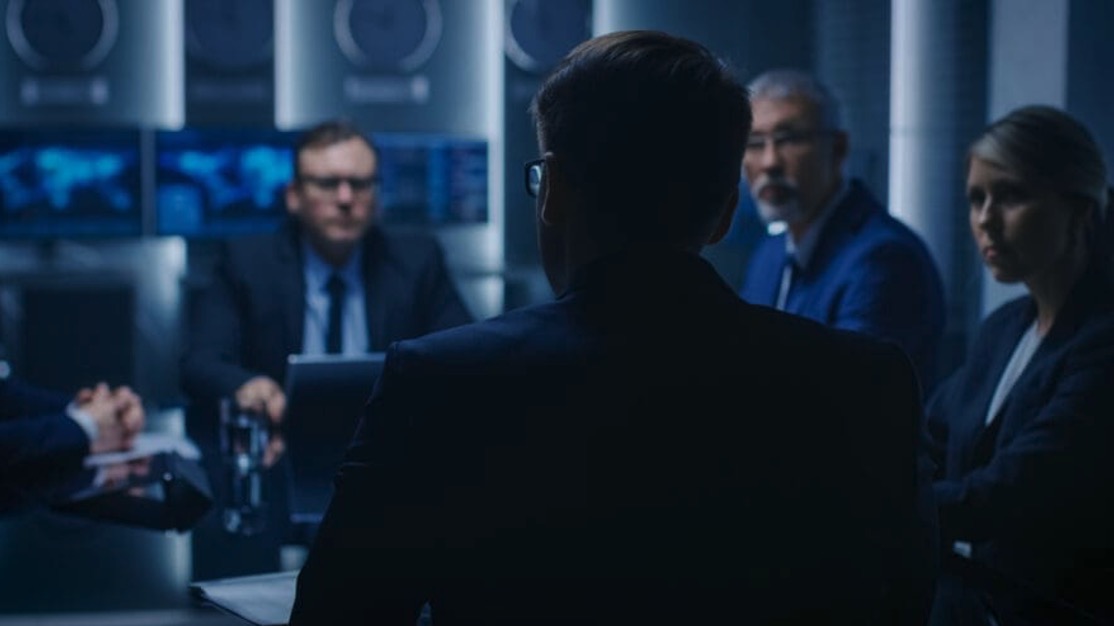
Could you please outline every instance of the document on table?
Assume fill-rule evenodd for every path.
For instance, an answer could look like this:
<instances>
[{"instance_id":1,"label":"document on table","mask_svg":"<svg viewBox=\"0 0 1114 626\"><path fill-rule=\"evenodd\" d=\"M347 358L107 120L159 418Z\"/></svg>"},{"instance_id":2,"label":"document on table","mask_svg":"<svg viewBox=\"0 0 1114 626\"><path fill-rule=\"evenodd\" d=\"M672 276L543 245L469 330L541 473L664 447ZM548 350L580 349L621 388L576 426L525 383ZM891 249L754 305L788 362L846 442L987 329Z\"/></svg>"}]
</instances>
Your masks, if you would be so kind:
<instances>
[{"instance_id":1,"label":"document on table","mask_svg":"<svg viewBox=\"0 0 1114 626\"><path fill-rule=\"evenodd\" d=\"M257 626L286 626L293 606L298 571L292 571L221 579L191 583L190 588L191 594L196 600L213 606Z\"/></svg>"},{"instance_id":2,"label":"document on table","mask_svg":"<svg viewBox=\"0 0 1114 626\"><path fill-rule=\"evenodd\" d=\"M182 458L190 460L199 460L201 455L196 445L189 438L154 432L144 432L138 434L131 449L122 451L88 455L85 459L85 467L96 467L126 462L145 457L162 452L177 452Z\"/></svg>"}]
</instances>

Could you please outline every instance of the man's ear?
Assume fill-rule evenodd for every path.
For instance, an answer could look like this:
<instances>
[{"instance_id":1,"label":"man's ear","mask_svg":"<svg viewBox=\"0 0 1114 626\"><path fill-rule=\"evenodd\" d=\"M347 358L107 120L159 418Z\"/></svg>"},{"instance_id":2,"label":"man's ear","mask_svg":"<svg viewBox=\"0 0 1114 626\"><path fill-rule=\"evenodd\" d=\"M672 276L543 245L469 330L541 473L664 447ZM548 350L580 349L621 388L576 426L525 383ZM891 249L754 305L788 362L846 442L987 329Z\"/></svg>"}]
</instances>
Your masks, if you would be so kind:
<instances>
[{"instance_id":1,"label":"man's ear","mask_svg":"<svg viewBox=\"0 0 1114 626\"><path fill-rule=\"evenodd\" d=\"M547 226L552 227L565 222L569 192L567 181L556 157L550 151L543 156L545 162L541 188L539 192L539 200L538 219Z\"/></svg>"},{"instance_id":2,"label":"man's ear","mask_svg":"<svg viewBox=\"0 0 1114 626\"><path fill-rule=\"evenodd\" d=\"M1072 226L1077 232L1072 235L1078 238L1072 244L1077 245L1086 240L1088 229L1103 228L1098 217L1099 213L1096 203L1092 200L1085 201L1078 201L1072 206L1073 224Z\"/></svg>"},{"instance_id":3,"label":"man's ear","mask_svg":"<svg viewBox=\"0 0 1114 626\"><path fill-rule=\"evenodd\" d=\"M739 200L739 190L737 185L730 193L713 232L707 243L713 244L717 243L724 238L729 231L732 224Z\"/></svg>"}]
</instances>

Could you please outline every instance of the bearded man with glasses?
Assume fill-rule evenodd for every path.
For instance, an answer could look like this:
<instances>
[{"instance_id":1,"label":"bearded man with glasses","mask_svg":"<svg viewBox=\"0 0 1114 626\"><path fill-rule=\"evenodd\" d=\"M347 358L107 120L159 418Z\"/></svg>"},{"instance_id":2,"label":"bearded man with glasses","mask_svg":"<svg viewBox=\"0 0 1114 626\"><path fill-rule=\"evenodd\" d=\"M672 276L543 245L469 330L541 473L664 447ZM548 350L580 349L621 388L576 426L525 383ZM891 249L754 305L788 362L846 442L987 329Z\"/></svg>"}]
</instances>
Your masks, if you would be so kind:
<instances>
[{"instance_id":1,"label":"bearded man with glasses","mask_svg":"<svg viewBox=\"0 0 1114 626\"><path fill-rule=\"evenodd\" d=\"M743 171L761 217L775 232L761 240L750 259L740 296L751 303L769 306L835 327L862 332L897 342L914 362L924 388L929 389L938 377L937 353L942 339L945 317L943 289L937 266L919 236L888 213L860 180L849 180L842 171L849 152L849 137L842 123L839 103L827 87L813 77L796 70L770 70L749 83L755 125L745 147Z\"/></svg>"}]
</instances>

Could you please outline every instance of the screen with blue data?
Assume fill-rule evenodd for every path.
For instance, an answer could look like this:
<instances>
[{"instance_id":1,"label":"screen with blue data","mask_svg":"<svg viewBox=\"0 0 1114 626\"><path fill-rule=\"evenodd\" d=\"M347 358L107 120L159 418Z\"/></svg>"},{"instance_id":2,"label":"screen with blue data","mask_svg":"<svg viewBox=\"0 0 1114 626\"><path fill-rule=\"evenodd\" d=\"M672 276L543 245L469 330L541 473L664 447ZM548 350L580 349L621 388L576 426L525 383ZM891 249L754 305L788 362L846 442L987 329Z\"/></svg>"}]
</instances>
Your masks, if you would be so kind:
<instances>
[{"instance_id":1,"label":"screen with blue data","mask_svg":"<svg viewBox=\"0 0 1114 626\"><path fill-rule=\"evenodd\" d=\"M189 128L175 131L157 131L155 136L156 184L156 233L200 239L272 231L285 213L283 192L293 173L293 146L300 131L264 129ZM451 224L482 223L488 221L488 145L483 139L424 133L373 133L372 138L378 148L380 184L376 192L381 221L386 224L437 226Z\"/></svg>"},{"instance_id":2,"label":"screen with blue data","mask_svg":"<svg viewBox=\"0 0 1114 626\"><path fill-rule=\"evenodd\" d=\"M41 128L0 129L0 239L36 239L140 236L143 228L139 131L131 129Z\"/></svg>"},{"instance_id":3,"label":"screen with blue data","mask_svg":"<svg viewBox=\"0 0 1114 626\"><path fill-rule=\"evenodd\" d=\"M383 222L389 224L436 225L483 223L488 220L488 143L481 139L446 135L406 133L374 133L372 137L379 149L381 186L379 191Z\"/></svg>"},{"instance_id":4,"label":"screen with blue data","mask_svg":"<svg viewBox=\"0 0 1114 626\"><path fill-rule=\"evenodd\" d=\"M213 238L272 231L285 214L284 187L293 175L293 147L297 133L272 129L226 128L188 128L180 130L160 130L155 132L155 190L156 232L160 235L176 235L192 238Z\"/></svg>"}]
</instances>

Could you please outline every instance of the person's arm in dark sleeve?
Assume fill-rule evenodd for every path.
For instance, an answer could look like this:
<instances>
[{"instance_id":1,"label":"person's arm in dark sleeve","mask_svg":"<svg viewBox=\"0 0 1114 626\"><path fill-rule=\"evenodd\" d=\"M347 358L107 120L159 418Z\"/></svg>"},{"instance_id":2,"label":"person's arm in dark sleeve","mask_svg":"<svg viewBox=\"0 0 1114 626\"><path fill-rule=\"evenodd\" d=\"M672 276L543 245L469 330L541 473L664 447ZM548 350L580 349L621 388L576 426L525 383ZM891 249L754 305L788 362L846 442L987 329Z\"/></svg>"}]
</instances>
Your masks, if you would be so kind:
<instances>
[{"instance_id":1,"label":"person's arm in dark sleeve","mask_svg":"<svg viewBox=\"0 0 1114 626\"><path fill-rule=\"evenodd\" d=\"M80 425L60 410L56 413L43 414L27 419L16 419L0 422L0 462L6 478L22 473L36 471L44 466L54 464L64 465L79 461L89 452L90 439Z\"/></svg>"},{"instance_id":2,"label":"person's arm in dark sleeve","mask_svg":"<svg viewBox=\"0 0 1114 626\"><path fill-rule=\"evenodd\" d=\"M1053 393L1036 416L1002 448L996 451L990 462L955 480L938 480L933 485L939 507L942 536L947 543L953 540L980 541L1007 533L1017 519L1038 519L1053 512L1067 516L1071 510L1086 511L1104 498L1114 471L1114 455L1110 454L1109 443L1114 437L1114 330L1107 328L1079 341L1060 369Z\"/></svg>"},{"instance_id":3,"label":"person's arm in dark sleeve","mask_svg":"<svg viewBox=\"0 0 1114 626\"><path fill-rule=\"evenodd\" d=\"M881 416L882 432L887 433L881 454L890 470L885 483L888 493L879 493L877 497L885 499L896 513L893 529L895 533L893 561L894 567L889 590L883 603L880 623L920 625L926 623L935 590L935 581L939 566L938 520L931 484L933 465L930 458L919 382L907 357L903 354L894 354L894 359L878 373L876 380L887 382L879 387L892 410Z\"/></svg>"},{"instance_id":4,"label":"person's arm in dark sleeve","mask_svg":"<svg viewBox=\"0 0 1114 626\"><path fill-rule=\"evenodd\" d=\"M6 483L23 484L49 467L76 466L90 450L90 439L81 425L66 413L66 408L72 398L54 391L37 387L15 378L0 379L0 463Z\"/></svg>"},{"instance_id":5,"label":"person's arm in dark sleeve","mask_svg":"<svg viewBox=\"0 0 1114 626\"><path fill-rule=\"evenodd\" d=\"M430 461L421 457L422 445L413 431L419 396L411 392L395 347L390 348L385 367L335 481L334 493L297 582L297 591L290 622L292 626L323 624L374 624L412 626L431 593L430 568L436 567L433 552L435 534L428 529L438 517L429 504L435 496L428 483Z\"/></svg>"},{"instance_id":6,"label":"person's arm in dark sleeve","mask_svg":"<svg viewBox=\"0 0 1114 626\"><path fill-rule=\"evenodd\" d=\"M227 242L220 252L211 280L189 304L186 345L181 362L181 382L183 390L192 399L215 405L220 398L229 397L246 382L258 374L242 366L242 353L245 321L239 301L245 296L231 265Z\"/></svg>"}]
</instances>

